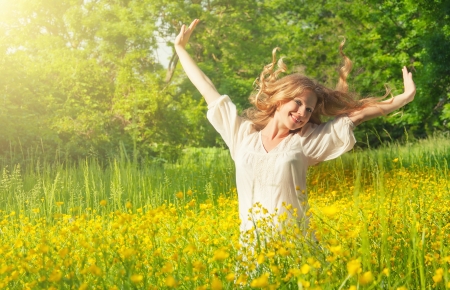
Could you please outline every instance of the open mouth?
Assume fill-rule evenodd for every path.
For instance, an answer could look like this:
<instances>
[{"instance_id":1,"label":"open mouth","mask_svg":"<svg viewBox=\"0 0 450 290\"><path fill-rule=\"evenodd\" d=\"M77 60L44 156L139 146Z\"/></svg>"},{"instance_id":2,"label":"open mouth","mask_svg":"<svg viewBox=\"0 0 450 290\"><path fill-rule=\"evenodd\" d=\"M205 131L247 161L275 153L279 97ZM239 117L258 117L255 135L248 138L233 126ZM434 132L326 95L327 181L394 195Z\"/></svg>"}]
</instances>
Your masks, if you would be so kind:
<instances>
[{"instance_id":1,"label":"open mouth","mask_svg":"<svg viewBox=\"0 0 450 290\"><path fill-rule=\"evenodd\" d=\"M299 123L302 121L291 114L291 116L295 123Z\"/></svg>"}]
</instances>

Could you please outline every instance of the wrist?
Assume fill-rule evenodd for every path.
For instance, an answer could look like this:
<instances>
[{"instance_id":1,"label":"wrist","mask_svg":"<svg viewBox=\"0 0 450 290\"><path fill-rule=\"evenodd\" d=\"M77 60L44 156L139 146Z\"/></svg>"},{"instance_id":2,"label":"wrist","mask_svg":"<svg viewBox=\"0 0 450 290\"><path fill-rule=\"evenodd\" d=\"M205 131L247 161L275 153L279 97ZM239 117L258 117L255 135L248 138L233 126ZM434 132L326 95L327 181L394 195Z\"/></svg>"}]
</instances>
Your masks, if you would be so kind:
<instances>
[{"instance_id":1,"label":"wrist","mask_svg":"<svg viewBox=\"0 0 450 290\"><path fill-rule=\"evenodd\" d=\"M174 47L176 51L185 50L185 46L184 46L180 44L175 44Z\"/></svg>"}]
</instances>

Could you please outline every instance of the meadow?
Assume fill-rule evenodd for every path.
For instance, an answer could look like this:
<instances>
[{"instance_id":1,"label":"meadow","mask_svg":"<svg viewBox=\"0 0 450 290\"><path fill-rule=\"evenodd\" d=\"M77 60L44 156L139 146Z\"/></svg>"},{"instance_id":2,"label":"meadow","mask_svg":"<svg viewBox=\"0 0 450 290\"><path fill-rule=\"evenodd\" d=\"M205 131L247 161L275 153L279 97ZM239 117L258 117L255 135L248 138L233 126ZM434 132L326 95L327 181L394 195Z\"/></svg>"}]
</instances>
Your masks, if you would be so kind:
<instances>
[{"instance_id":1,"label":"meadow","mask_svg":"<svg viewBox=\"0 0 450 290\"><path fill-rule=\"evenodd\" d=\"M308 176L308 193L310 205L311 224L307 235L286 218L283 230L272 230L270 217L257 222L260 231L240 235L233 164L226 149L190 149L175 163L131 162L125 157L110 160L106 163L93 159L77 162L48 163L32 160L22 167L2 164L0 184L0 289L7 289L240 289L450 289L450 173L449 169L450 141L446 135L400 145L393 144L377 149L350 152L337 159L311 167ZM252 210L265 212L257 203Z\"/></svg>"}]
</instances>

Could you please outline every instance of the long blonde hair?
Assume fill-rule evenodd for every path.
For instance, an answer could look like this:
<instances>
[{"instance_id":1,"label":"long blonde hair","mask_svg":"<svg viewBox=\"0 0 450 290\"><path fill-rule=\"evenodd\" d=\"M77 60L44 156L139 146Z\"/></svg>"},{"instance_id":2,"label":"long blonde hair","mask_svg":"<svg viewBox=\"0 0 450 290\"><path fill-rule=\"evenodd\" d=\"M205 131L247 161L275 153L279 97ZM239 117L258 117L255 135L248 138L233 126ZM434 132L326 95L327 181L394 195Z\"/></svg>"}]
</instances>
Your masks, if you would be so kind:
<instances>
[{"instance_id":1,"label":"long blonde hair","mask_svg":"<svg viewBox=\"0 0 450 290\"><path fill-rule=\"evenodd\" d=\"M385 96L376 98L374 97L359 99L357 95L348 91L348 87L347 78L352 68L352 62L343 52L344 40L339 47L339 51L344 61L344 65L339 69L339 80L335 89L330 89L310 78L299 73L295 73L279 78L279 75L287 71L287 67L284 63L282 58L276 61L276 53L279 48L275 48L272 52L272 62L265 66L258 79L255 80L255 90L251 95L249 99L254 106L244 111L244 116L253 122L257 130L262 130L273 116L276 110L279 105L293 99L301 94L305 91L310 91L316 94L317 100L316 106L308 122L316 124L322 124L321 116L336 116L349 113L360 110L367 107L376 105L378 101L384 98L389 94L388 90Z\"/></svg>"}]
</instances>

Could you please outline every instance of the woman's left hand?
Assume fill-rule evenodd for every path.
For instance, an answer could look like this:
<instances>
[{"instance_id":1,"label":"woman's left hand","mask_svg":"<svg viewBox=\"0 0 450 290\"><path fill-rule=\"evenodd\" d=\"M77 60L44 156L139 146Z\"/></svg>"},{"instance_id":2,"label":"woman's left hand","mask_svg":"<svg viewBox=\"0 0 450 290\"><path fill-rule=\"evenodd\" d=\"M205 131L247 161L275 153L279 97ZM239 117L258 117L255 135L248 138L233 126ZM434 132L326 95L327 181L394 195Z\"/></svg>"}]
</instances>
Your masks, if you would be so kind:
<instances>
[{"instance_id":1,"label":"woman's left hand","mask_svg":"<svg viewBox=\"0 0 450 290\"><path fill-rule=\"evenodd\" d=\"M376 106L370 106L362 109L358 111L353 112L348 115L350 119L353 123L356 126L365 121L384 115L388 114L404 106L413 100L416 92L416 88L412 77L412 73L408 71L406 67L402 67L404 86L404 91L403 93L392 98L391 99L379 102Z\"/></svg>"},{"instance_id":2,"label":"woman's left hand","mask_svg":"<svg viewBox=\"0 0 450 290\"><path fill-rule=\"evenodd\" d=\"M415 84L413 80L412 73L408 71L406 67L403 67L402 71L403 73L404 90L404 94L407 99L406 101L409 102L411 102L414 98L416 92L416 88Z\"/></svg>"}]
</instances>

